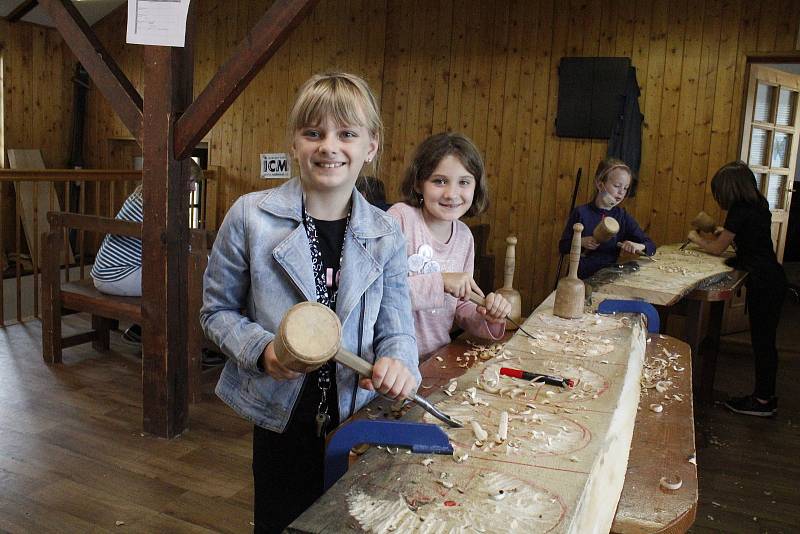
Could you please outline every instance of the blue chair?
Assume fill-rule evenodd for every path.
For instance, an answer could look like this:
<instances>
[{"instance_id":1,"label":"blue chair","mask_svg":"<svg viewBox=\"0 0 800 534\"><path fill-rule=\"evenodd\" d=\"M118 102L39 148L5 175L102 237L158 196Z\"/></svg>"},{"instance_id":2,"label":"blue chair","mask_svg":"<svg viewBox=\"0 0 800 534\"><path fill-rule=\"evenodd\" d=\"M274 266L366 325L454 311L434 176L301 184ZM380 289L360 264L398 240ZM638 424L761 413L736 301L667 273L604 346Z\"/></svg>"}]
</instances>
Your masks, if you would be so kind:
<instances>
[{"instance_id":1,"label":"blue chair","mask_svg":"<svg viewBox=\"0 0 800 534\"><path fill-rule=\"evenodd\" d=\"M325 464L324 485L325 492L347 471L350 451L354 445L364 444L409 447L414 453L429 454L453 454L453 449L445 432L438 425L397 421L365 420L355 420L340 427L333 435L327 444Z\"/></svg>"},{"instance_id":2,"label":"blue chair","mask_svg":"<svg viewBox=\"0 0 800 534\"><path fill-rule=\"evenodd\" d=\"M649 333L658 333L660 330L660 322L658 313L654 306L647 302L636 300L607 299L598 304L597 312L607 314L616 312L625 313L640 313L646 316L647 323L647 328Z\"/></svg>"}]
</instances>

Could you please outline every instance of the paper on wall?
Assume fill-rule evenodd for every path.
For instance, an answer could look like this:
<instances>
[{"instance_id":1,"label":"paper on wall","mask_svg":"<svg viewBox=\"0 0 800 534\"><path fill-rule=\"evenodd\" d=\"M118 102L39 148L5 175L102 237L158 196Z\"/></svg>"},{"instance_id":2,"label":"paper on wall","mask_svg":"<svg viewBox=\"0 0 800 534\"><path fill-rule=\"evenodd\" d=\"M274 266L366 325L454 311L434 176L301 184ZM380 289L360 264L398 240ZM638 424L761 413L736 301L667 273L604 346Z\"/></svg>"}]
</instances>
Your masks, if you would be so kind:
<instances>
[{"instance_id":1,"label":"paper on wall","mask_svg":"<svg viewBox=\"0 0 800 534\"><path fill-rule=\"evenodd\" d=\"M134 44L154 45L183 47L185 42L185 31L190 0L128 0L127 42Z\"/></svg>"}]
</instances>

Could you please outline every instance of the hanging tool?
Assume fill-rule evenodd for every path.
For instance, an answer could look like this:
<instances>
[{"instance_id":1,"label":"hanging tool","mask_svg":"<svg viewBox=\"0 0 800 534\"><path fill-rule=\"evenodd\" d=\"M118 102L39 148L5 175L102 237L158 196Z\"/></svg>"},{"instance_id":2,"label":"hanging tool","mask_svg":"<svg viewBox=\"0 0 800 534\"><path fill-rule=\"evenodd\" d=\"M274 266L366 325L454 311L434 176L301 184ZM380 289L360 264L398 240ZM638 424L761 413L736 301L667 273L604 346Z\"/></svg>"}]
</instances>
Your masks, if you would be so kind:
<instances>
[{"instance_id":1,"label":"hanging tool","mask_svg":"<svg viewBox=\"0 0 800 534\"><path fill-rule=\"evenodd\" d=\"M315 302L302 302L289 309L282 320L274 340L274 350L277 358L282 365L295 371L306 373L313 371L332 359L368 378L372 376L374 368L371 364L341 347L341 324L336 314L326 306ZM455 428L463 427L462 423L445 414L415 392L409 397L426 411L449 426Z\"/></svg>"}]
</instances>

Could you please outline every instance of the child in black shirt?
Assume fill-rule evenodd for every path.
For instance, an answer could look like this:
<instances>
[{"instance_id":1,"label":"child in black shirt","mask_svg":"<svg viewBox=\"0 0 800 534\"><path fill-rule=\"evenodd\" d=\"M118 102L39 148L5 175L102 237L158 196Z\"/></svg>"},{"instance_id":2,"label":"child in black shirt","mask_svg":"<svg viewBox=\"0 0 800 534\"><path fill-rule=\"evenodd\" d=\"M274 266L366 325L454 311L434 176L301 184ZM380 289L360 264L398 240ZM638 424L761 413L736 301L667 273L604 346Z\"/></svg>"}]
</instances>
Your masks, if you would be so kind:
<instances>
[{"instance_id":1,"label":"child in black shirt","mask_svg":"<svg viewBox=\"0 0 800 534\"><path fill-rule=\"evenodd\" d=\"M736 251L736 257L731 259L732 267L749 272L745 284L747 289L746 298L755 363L755 389L753 394L728 400L724 406L737 413L759 416L773 416L777 410L777 399L775 391L778 357L776 345L776 334L781 308L787 289L787 279L774 251L771 236L771 214L768 203L759 190L753 173L744 162L736 161L724 165L714 176L711 183L712 193L719 206L728 211L723 229L716 239L700 235L695 231L690 232L688 238L711 254L721 254L732 242Z\"/></svg>"}]
</instances>

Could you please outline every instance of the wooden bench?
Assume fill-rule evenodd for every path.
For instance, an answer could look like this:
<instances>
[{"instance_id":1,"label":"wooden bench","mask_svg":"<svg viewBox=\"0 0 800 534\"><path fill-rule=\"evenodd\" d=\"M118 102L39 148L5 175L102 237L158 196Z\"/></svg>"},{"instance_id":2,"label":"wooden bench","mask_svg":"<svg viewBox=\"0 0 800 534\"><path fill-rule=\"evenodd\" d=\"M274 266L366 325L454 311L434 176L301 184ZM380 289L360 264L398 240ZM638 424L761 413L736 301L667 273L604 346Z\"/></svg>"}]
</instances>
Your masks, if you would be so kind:
<instances>
[{"instance_id":1,"label":"wooden bench","mask_svg":"<svg viewBox=\"0 0 800 534\"><path fill-rule=\"evenodd\" d=\"M101 351L109 350L110 334L115 322L121 320L142 324L142 297L123 297L102 293L95 288L91 278L61 283L60 270L64 239L64 230L73 229L102 234L110 234L141 238L142 224L103 217L61 212L49 212L48 217L50 231L44 234L42 241L42 351L44 361L49 364L61 363L63 348L90 342L95 349ZM202 230L191 230L191 248L188 260L188 290L187 315L189 319L187 343L189 378L189 396L191 403L199 400L201 387L204 377L202 370L202 348L216 349L204 336L199 323L199 312L202 301L202 279L213 234ZM90 313L92 330L65 337L62 335L61 316L69 311Z\"/></svg>"}]
</instances>

